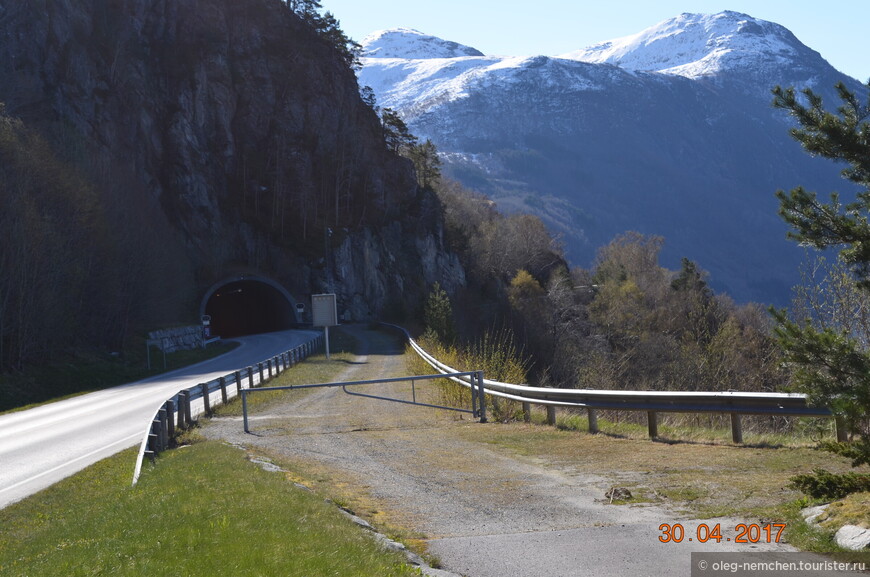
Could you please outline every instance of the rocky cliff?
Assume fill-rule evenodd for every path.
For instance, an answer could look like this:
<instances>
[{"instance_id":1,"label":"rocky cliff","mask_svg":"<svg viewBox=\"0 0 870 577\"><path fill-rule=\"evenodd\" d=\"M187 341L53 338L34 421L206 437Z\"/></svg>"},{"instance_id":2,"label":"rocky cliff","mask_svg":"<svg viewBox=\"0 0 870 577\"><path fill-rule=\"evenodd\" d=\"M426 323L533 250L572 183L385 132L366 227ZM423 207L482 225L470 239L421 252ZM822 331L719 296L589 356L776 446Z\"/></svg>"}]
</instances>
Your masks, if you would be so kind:
<instances>
[{"instance_id":1,"label":"rocky cliff","mask_svg":"<svg viewBox=\"0 0 870 577\"><path fill-rule=\"evenodd\" d=\"M377 115L361 101L354 73L333 46L279 0L32 0L0 3L0 98L9 113L48 135L63 156L84 170L95 184L110 190L107 202L155 207L148 216L181 232L184 249L195 267L196 291L231 273L251 270L274 277L298 295L334 289L356 316L374 316L390 303L412 308L435 279L452 288L464 282L458 260L443 249L439 211L432 209L432 199L418 189L410 163L386 150Z\"/></svg>"}]
</instances>

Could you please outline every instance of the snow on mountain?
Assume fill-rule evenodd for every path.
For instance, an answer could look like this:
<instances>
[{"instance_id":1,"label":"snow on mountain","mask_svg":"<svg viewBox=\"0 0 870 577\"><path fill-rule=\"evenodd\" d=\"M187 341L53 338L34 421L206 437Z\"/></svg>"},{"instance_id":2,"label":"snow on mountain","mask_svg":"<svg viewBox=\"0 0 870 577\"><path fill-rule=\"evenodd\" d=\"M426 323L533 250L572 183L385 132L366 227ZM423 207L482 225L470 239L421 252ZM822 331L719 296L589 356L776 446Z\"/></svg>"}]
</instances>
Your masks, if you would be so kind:
<instances>
[{"instance_id":1,"label":"snow on mountain","mask_svg":"<svg viewBox=\"0 0 870 577\"><path fill-rule=\"evenodd\" d=\"M569 260L582 266L593 261L596 249L628 229L667 237L664 265L676 269L684 256L699 262L717 281L716 287L741 301L786 302L803 254L785 239L786 225L778 218L775 190L803 184L814 190L834 190L842 184L836 167L810 159L789 134L790 118L770 105L772 86L811 87L829 103L838 101L833 86L841 80L860 94L867 94L859 82L842 75L783 27L732 11L713 15L683 14L636 34L558 57L497 57L411 30L389 30L366 37L358 84L372 88L380 106L394 108L418 137L431 139L440 150L444 173L492 197L503 211L532 211L563 238Z\"/></svg>"},{"instance_id":2,"label":"snow on mountain","mask_svg":"<svg viewBox=\"0 0 870 577\"><path fill-rule=\"evenodd\" d=\"M632 71L652 71L694 78L714 75L725 70L746 69L764 64L769 65L788 64L804 53L816 54L799 42L789 30L777 24L757 19L737 12L727 11L712 15L685 13L651 27L637 34L601 43L582 50L562 55L563 58L593 63L610 63Z\"/></svg>"},{"instance_id":3,"label":"snow on mountain","mask_svg":"<svg viewBox=\"0 0 870 577\"><path fill-rule=\"evenodd\" d=\"M471 56L484 56L481 52L471 47L448 41L411 29L399 28L375 32L366 37L361 44L363 51L362 56L369 58L392 58L415 59L448 58Z\"/></svg>"},{"instance_id":4,"label":"snow on mountain","mask_svg":"<svg viewBox=\"0 0 870 577\"><path fill-rule=\"evenodd\" d=\"M613 67L603 67L586 63L556 59L543 56L531 57L480 57L412 59L388 58L362 58L363 67L358 73L360 85L372 87L381 106L400 108L406 120L436 106L496 87L504 88L525 82L532 82L539 88L551 88L560 92L568 90L579 91L600 89L602 73L611 83L613 74L627 74Z\"/></svg>"},{"instance_id":5,"label":"snow on mountain","mask_svg":"<svg viewBox=\"0 0 870 577\"><path fill-rule=\"evenodd\" d=\"M785 27L736 12L727 11L711 15L685 13L651 27L637 34L617 39L557 57L488 57L473 48L408 29L393 29L376 32L363 39L363 67L359 74L360 84L370 86L375 92L381 105L401 109L407 120L442 103L468 97L470 93L492 86L502 86L529 81L564 92L592 90L620 81L620 75L643 73L683 76L691 79L706 78L732 72L756 78L776 78L785 67L804 68L804 74L792 75L798 88L814 85L816 80L806 63L825 64L820 55L803 45ZM758 97L767 100L770 92L766 88Z\"/></svg>"}]
</instances>

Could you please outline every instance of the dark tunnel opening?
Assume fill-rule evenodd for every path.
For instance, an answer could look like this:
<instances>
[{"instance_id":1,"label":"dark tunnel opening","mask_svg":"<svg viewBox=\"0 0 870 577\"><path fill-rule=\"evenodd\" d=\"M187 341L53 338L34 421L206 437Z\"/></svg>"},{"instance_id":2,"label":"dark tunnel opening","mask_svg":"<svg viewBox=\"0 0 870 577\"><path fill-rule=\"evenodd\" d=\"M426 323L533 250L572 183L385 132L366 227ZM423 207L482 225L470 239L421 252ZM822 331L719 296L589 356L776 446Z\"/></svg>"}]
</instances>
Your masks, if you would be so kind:
<instances>
[{"instance_id":1,"label":"dark tunnel opening","mask_svg":"<svg viewBox=\"0 0 870 577\"><path fill-rule=\"evenodd\" d=\"M286 294L266 282L250 279L245 279L229 282L220 286L209 296L203 312L211 317L211 335L225 338L283 330L292 328L296 322L295 307Z\"/></svg>"}]
</instances>

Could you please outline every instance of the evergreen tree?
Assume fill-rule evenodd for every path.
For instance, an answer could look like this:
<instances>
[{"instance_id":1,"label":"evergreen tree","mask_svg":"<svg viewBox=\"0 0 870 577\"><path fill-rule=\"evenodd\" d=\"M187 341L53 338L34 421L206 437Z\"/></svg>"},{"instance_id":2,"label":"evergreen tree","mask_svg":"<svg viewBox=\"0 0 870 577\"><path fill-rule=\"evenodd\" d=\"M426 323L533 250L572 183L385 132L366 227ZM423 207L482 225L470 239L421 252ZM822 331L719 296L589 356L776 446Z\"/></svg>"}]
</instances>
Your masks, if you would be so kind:
<instances>
[{"instance_id":1,"label":"evergreen tree","mask_svg":"<svg viewBox=\"0 0 870 577\"><path fill-rule=\"evenodd\" d=\"M319 0L287 0L287 5L290 10L314 28L320 36L337 49L348 66L354 69L359 69L360 63L361 45L351 39L341 30L339 22L329 10L321 15L322 6Z\"/></svg>"},{"instance_id":2,"label":"evergreen tree","mask_svg":"<svg viewBox=\"0 0 870 577\"><path fill-rule=\"evenodd\" d=\"M456 338L456 332L453 320L453 314L450 300L445 290L436 282L433 286L425 306L424 313L424 321L426 325L426 332L436 337L438 341L445 345L452 345Z\"/></svg>"},{"instance_id":3,"label":"evergreen tree","mask_svg":"<svg viewBox=\"0 0 870 577\"><path fill-rule=\"evenodd\" d=\"M369 86L364 86L360 88L360 94L362 99L364 103L372 109L377 114L381 113L379 108L374 90Z\"/></svg>"},{"instance_id":4,"label":"evergreen tree","mask_svg":"<svg viewBox=\"0 0 870 577\"><path fill-rule=\"evenodd\" d=\"M677 291L693 291L698 293L706 299L712 298L712 291L709 287L704 279L704 275L699 269L696 263L683 256L681 263L681 269L677 276L671 283L671 288Z\"/></svg>"},{"instance_id":5,"label":"evergreen tree","mask_svg":"<svg viewBox=\"0 0 870 577\"><path fill-rule=\"evenodd\" d=\"M865 106L841 83L836 86L842 103L836 114L825 110L821 98L808 89L803 91L807 104L803 104L793 89L774 88L774 106L788 111L799 123L790 133L811 154L847 164L842 173L845 178L863 188L854 201L842 206L837 194L832 194L829 204L820 201L816 194L799 187L787 193L779 190L780 214L794 229L788 235L798 242L821 249L838 248L843 261L851 267L855 282L865 290L870 290L870 155L870 99ZM848 418L853 433L863 438L857 454L853 454L855 464L870 463L870 352L842 327L817 327L809 320L797 323L789 319L784 311L772 311L779 324L776 331L788 362L794 367L794 383L814 401L827 404L838 414Z\"/></svg>"},{"instance_id":6,"label":"evergreen tree","mask_svg":"<svg viewBox=\"0 0 870 577\"><path fill-rule=\"evenodd\" d=\"M429 138L422 144L411 144L407 151L407 155L413 163L415 168L419 184L424 188L432 187L441 175L440 171L441 161L438 156L437 149Z\"/></svg>"},{"instance_id":7,"label":"evergreen tree","mask_svg":"<svg viewBox=\"0 0 870 577\"><path fill-rule=\"evenodd\" d=\"M417 138L410 131L407 125L396 111L391 108L384 108L381 115L384 137L389 149L397 153L404 151L417 144Z\"/></svg>"}]
</instances>

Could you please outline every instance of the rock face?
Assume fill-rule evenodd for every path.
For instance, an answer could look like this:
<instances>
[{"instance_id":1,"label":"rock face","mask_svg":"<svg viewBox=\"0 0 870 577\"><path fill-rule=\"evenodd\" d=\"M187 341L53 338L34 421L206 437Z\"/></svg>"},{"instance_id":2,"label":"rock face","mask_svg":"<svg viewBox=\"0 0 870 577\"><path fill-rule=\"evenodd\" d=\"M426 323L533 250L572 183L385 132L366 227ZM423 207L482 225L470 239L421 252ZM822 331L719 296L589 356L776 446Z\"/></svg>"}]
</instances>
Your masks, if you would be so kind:
<instances>
[{"instance_id":1,"label":"rock face","mask_svg":"<svg viewBox=\"0 0 870 577\"><path fill-rule=\"evenodd\" d=\"M870 546L870 529L854 525L845 525L836 532L835 539L836 543L841 547L848 549L859 551L867 550Z\"/></svg>"},{"instance_id":2,"label":"rock face","mask_svg":"<svg viewBox=\"0 0 870 577\"><path fill-rule=\"evenodd\" d=\"M186 326L148 332L149 345L152 344L165 353L170 353L182 350L188 350L201 347L203 346L203 326Z\"/></svg>"},{"instance_id":3,"label":"rock face","mask_svg":"<svg viewBox=\"0 0 870 577\"><path fill-rule=\"evenodd\" d=\"M269 274L300 295L332 288L347 302L364 302L353 307L358 314L375 315L392 299L410 306L435 279L450 289L465 281L457 259L443 250L438 212L423 209L432 201L419 191L409 162L387 151L377 115L361 101L355 76L337 50L279 0L84 0L75 2L53 1L0 2L0 102L5 102L8 113L40 128L110 188L119 203L152 203L181 232L193 262L200 290L230 272L245 270Z\"/></svg>"}]
</instances>

